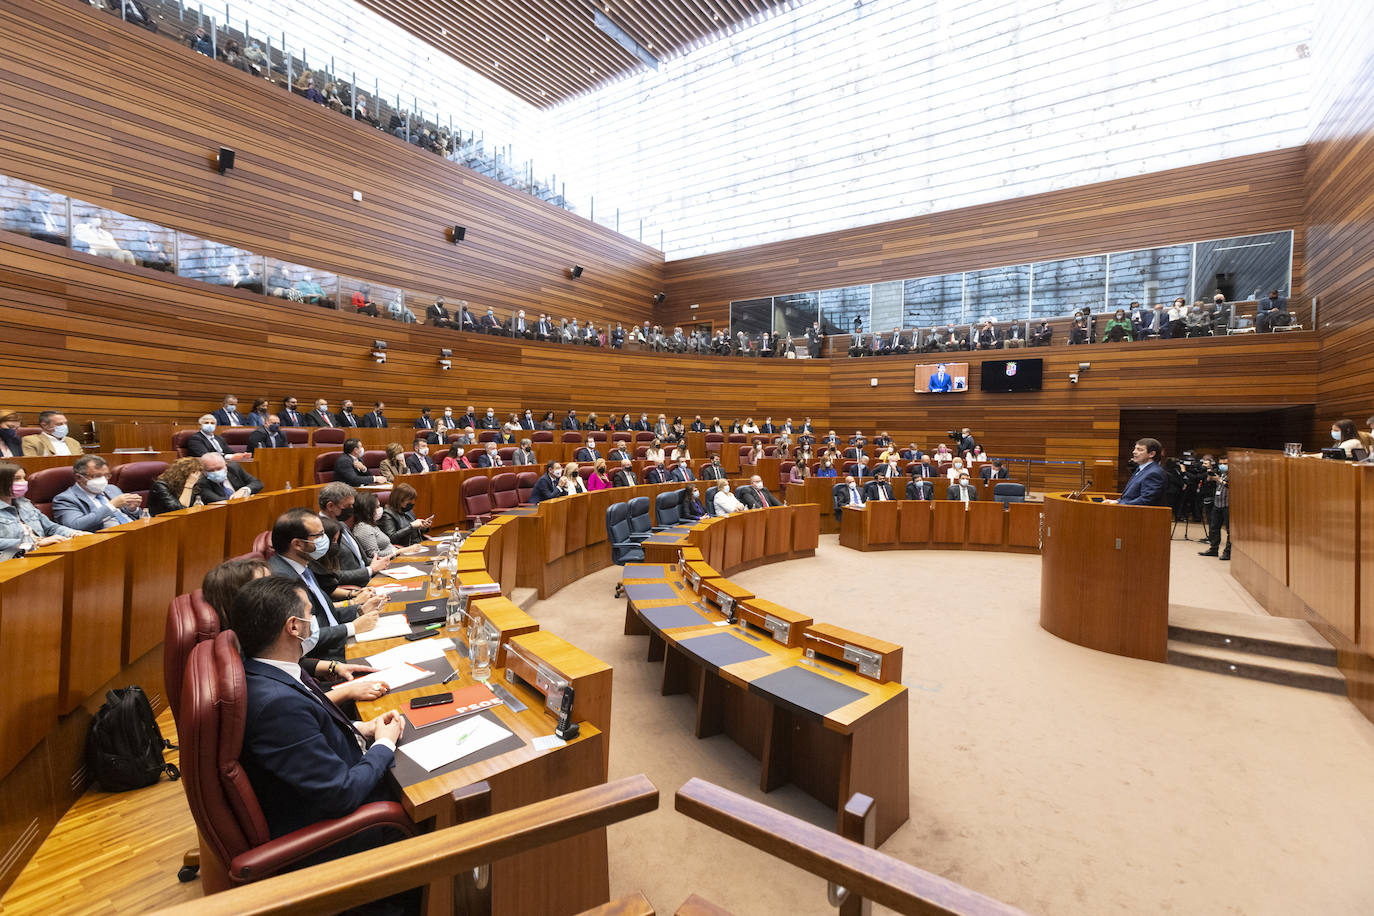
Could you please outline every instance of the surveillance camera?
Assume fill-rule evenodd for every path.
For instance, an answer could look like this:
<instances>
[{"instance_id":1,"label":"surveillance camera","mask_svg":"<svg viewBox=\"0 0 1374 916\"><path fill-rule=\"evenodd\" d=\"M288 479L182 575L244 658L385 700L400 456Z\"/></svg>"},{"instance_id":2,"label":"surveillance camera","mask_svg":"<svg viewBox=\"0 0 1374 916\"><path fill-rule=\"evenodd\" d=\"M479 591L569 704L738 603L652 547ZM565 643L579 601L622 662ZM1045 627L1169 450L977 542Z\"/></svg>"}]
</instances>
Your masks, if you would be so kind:
<instances>
[{"instance_id":1,"label":"surveillance camera","mask_svg":"<svg viewBox=\"0 0 1374 916\"><path fill-rule=\"evenodd\" d=\"M445 348L440 349L440 357L446 359L452 356L452 352L451 349Z\"/></svg>"},{"instance_id":2,"label":"surveillance camera","mask_svg":"<svg viewBox=\"0 0 1374 916\"><path fill-rule=\"evenodd\" d=\"M1078 366L1079 372L1083 372L1089 370L1091 365L1089 362L1080 362Z\"/></svg>"},{"instance_id":3,"label":"surveillance camera","mask_svg":"<svg viewBox=\"0 0 1374 916\"><path fill-rule=\"evenodd\" d=\"M373 345L373 349L383 351L387 349L387 343L383 340L374 340Z\"/></svg>"},{"instance_id":4,"label":"surveillance camera","mask_svg":"<svg viewBox=\"0 0 1374 916\"><path fill-rule=\"evenodd\" d=\"M384 351L380 350L374 350L371 354L377 364L384 364L386 361L386 355Z\"/></svg>"},{"instance_id":5,"label":"surveillance camera","mask_svg":"<svg viewBox=\"0 0 1374 916\"><path fill-rule=\"evenodd\" d=\"M1077 384L1079 380L1079 376L1078 373L1070 373L1069 378L1071 384Z\"/></svg>"},{"instance_id":6,"label":"surveillance camera","mask_svg":"<svg viewBox=\"0 0 1374 916\"><path fill-rule=\"evenodd\" d=\"M440 359L438 362L439 367L443 370L447 371L451 369L451 361L447 359Z\"/></svg>"}]
</instances>

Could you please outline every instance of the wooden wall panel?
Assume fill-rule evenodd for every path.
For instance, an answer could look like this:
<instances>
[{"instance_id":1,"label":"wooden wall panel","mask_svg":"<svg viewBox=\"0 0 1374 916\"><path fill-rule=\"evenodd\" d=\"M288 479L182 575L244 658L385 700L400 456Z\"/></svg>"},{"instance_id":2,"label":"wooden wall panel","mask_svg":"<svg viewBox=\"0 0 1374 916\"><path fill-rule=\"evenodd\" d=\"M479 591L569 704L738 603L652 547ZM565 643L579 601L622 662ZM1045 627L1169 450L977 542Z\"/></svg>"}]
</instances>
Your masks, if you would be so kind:
<instances>
[{"instance_id":1,"label":"wooden wall panel","mask_svg":"<svg viewBox=\"0 0 1374 916\"><path fill-rule=\"evenodd\" d=\"M476 308L544 310L581 319L644 319L662 285L662 253L281 90L74 0L20 0L0 6L0 29L6 48L0 59L0 172L153 222L296 263L421 293L468 298ZM220 145L237 150L236 168L223 177L210 165ZM455 223L468 227L466 242L452 246L443 233ZM569 280L566 270L575 263L587 268L580 281ZM354 189L364 192L361 204L351 200Z\"/></svg>"},{"instance_id":2,"label":"wooden wall panel","mask_svg":"<svg viewBox=\"0 0 1374 916\"><path fill-rule=\"evenodd\" d=\"M666 302L657 311L661 323L713 321L720 327L728 323L728 302L734 300L900 279L1270 231L1295 229L1294 290L1303 290L1303 213L1304 149L1292 148L824 234L666 263Z\"/></svg>"}]
</instances>

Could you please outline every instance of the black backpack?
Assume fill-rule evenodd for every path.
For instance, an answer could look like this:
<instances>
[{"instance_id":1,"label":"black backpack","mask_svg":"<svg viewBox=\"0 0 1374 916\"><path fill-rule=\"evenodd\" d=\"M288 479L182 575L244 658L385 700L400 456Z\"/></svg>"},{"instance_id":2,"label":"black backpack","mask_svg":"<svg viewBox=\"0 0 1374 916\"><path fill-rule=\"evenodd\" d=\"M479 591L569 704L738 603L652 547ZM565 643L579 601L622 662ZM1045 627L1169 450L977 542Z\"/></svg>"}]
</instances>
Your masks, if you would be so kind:
<instances>
[{"instance_id":1,"label":"black backpack","mask_svg":"<svg viewBox=\"0 0 1374 916\"><path fill-rule=\"evenodd\" d=\"M152 785L165 772L172 781L180 777L178 767L164 761L163 750L177 746L164 739L145 693L137 685L108 691L106 700L89 725L86 748L87 769L94 783L106 792L120 792Z\"/></svg>"}]
</instances>

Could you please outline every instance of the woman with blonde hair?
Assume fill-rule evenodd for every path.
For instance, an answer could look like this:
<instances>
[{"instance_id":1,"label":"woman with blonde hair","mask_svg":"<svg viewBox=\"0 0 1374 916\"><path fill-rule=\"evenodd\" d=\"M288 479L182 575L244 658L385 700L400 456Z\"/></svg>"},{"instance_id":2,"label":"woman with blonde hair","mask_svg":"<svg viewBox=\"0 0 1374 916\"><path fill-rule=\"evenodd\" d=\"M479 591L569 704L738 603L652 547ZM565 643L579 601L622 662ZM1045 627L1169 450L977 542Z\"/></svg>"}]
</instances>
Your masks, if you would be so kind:
<instances>
[{"instance_id":1,"label":"woman with blonde hair","mask_svg":"<svg viewBox=\"0 0 1374 916\"><path fill-rule=\"evenodd\" d=\"M386 456L379 464L378 473L388 481L393 481L396 476L409 473L405 463L403 444L393 442L386 446Z\"/></svg>"},{"instance_id":2,"label":"woman with blonde hair","mask_svg":"<svg viewBox=\"0 0 1374 916\"><path fill-rule=\"evenodd\" d=\"M149 492L148 509L152 516L191 507L194 503L196 486L204 474L198 458L183 457L170 464L152 483Z\"/></svg>"},{"instance_id":3,"label":"woman with blonde hair","mask_svg":"<svg viewBox=\"0 0 1374 916\"><path fill-rule=\"evenodd\" d=\"M608 473L606 459L598 457L594 463L594 469L587 482L587 490L592 491L607 489L612 486Z\"/></svg>"}]
</instances>

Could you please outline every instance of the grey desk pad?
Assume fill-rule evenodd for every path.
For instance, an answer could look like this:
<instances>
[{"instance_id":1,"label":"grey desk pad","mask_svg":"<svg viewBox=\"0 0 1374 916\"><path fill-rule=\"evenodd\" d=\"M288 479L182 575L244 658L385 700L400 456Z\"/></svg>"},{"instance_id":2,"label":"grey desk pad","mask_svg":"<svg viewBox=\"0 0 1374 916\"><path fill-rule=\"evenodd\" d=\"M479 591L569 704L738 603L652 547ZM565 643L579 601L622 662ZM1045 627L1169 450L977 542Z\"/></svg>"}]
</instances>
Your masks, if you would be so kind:
<instances>
[{"instance_id":1,"label":"grey desk pad","mask_svg":"<svg viewBox=\"0 0 1374 916\"><path fill-rule=\"evenodd\" d=\"M660 631L675 628L708 624L712 621L689 605L670 605L644 609L639 612L641 617L653 628Z\"/></svg>"},{"instance_id":2,"label":"grey desk pad","mask_svg":"<svg viewBox=\"0 0 1374 916\"><path fill-rule=\"evenodd\" d=\"M764 657L768 654L729 633L714 633L679 641L679 648L715 668L718 668L745 661L749 661Z\"/></svg>"},{"instance_id":3,"label":"grey desk pad","mask_svg":"<svg viewBox=\"0 0 1374 916\"><path fill-rule=\"evenodd\" d=\"M813 672L804 667L793 666L756 679L750 683L750 690L774 697L789 705L820 716L824 716L854 701L867 696L864 692Z\"/></svg>"},{"instance_id":4,"label":"grey desk pad","mask_svg":"<svg viewBox=\"0 0 1374 916\"><path fill-rule=\"evenodd\" d=\"M414 588L409 588L405 590L392 592L385 596L387 603L409 602L426 598L426 585Z\"/></svg>"},{"instance_id":5,"label":"grey desk pad","mask_svg":"<svg viewBox=\"0 0 1374 916\"><path fill-rule=\"evenodd\" d=\"M679 598L678 594L672 586L666 583L635 583L624 585L625 596L631 601L644 601Z\"/></svg>"},{"instance_id":6,"label":"grey desk pad","mask_svg":"<svg viewBox=\"0 0 1374 916\"><path fill-rule=\"evenodd\" d=\"M682 532L671 530L656 533L647 538L643 543L661 544L674 543L678 543L681 536Z\"/></svg>"},{"instance_id":7,"label":"grey desk pad","mask_svg":"<svg viewBox=\"0 0 1374 916\"><path fill-rule=\"evenodd\" d=\"M622 579L659 579L666 578L668 574L667 568L662 564L626 564L623 568Z\"/></svg>"},{"instance_id":8,"label":"grey desk pad","mask_svg":"<svg viewBox=\"0 0 1374 916\"><path fill-rule=\"evenodd\" d=\"M441 775L447 774L523 747L525 742L513 733L506 738L494 744L433 770L426 770L402 754L396 753L391 771L400 786L407 787ZM462 718L455 718L420 728L407 726L397 748L403 748L409 742L457 724ZM485 718L509 731L507 727L488 709L476 714Z\"/></svg>"}]
</instances>

